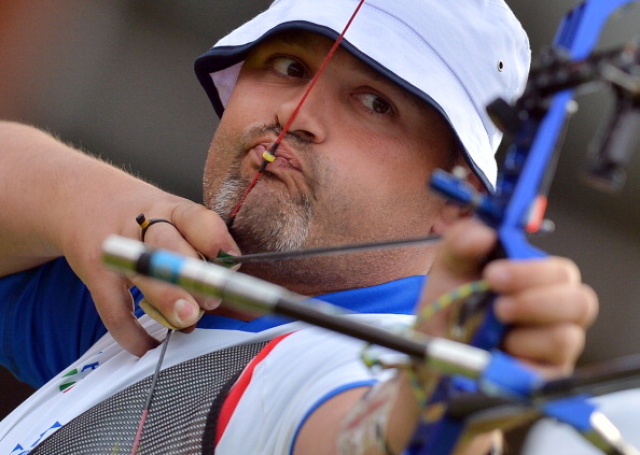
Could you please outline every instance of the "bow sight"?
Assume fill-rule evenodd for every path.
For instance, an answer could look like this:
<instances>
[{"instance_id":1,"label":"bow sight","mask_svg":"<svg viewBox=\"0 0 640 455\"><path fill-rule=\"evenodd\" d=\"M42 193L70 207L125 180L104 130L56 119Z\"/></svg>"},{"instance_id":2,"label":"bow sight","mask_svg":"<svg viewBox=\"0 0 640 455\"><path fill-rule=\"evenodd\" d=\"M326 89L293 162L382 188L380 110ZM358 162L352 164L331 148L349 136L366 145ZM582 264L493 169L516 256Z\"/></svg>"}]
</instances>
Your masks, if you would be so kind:
<instances>
[{"instance_id":1,"label":"bow sight","mask_svg":"<svg viewBox=\"0 0 640 455\"><path fill-rule=\"evenodd\" d=\"M486 108L495 122L506 135L515 135L520 140L524 139L517 134L529 119L541 119L547 110L552 96L564 90L577 89L581 91L595 84L606 84L612 89L615 99L615 106L600 136L592 144L588 174L593 183L600 188L614 190L620 189L625 179L624 167L637 146L640 135L640 39L636 38L620 49L596 54L584 60L574 61L560 49L551 49L542 55L539 62L530 74L529 81L523 96L512 106L502 99L497 99Z\"/></svg>"},{"instance_id":2,"label":"bow sight","mask_svg":"<svg viewBox=\"0 0 640 455\"><path fill-rule=\"evenodd\" d=\"M495 124L512 140L512 145L502 168L495 193L488 195L479 194L459 177L440 170L436 172L431 181L432 188L455 202L473 207L478 216L494 228L499 226L513 190L513 177L517 178L522 170L527 157L523 151L532 149L540 125L549 111L555 95L568 90L586 91L595 85L606 85L611 88L615 101L614 108L598 136L594 138L590 148L587 176L593 185L606 190L620 190L626 178L625 168L640 141L640 36L618 49L595 54L583 60L572 60L564 49L552 48L542 54L531 73L524 93L513 105L500 98L488 105L487 110ZM529 216L523 220L522 226L530 233L537 232L537 228L531 226L533 220ZM550 182L554 171L553 163L548 163L544 183ZM543 183L540 188L545 191L548 187ZM560 144L556 144L555 150L559 150Z\"/></svg>"}]
</instances>

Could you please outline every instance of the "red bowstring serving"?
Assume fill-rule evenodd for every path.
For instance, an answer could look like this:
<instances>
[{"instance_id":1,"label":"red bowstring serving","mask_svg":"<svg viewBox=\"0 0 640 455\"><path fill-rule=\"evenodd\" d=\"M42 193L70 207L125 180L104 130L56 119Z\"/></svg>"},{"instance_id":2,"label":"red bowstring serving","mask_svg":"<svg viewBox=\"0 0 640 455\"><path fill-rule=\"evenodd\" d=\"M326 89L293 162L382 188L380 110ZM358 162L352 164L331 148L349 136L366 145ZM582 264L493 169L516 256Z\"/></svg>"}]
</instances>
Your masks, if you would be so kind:
<instances>
[{"instance_id":1,"label":"red bowstring serving","mask_svg":"<svg viewBox=\"0 0 640 455\"><path fill-rule=\"evenodd\" d=\"M366 0L360 0L356 8L352 14L345 27L336 40L328 53L323 60L321 64L287 122L281 131L276 140L267 153L275 157L276 152L278 147L287 133L313 88L316 84L321 74L324 72L327 65L336 52L346 33ZM263 173L269 161L265 159L251 181L245 192L232 212L226 226L231 226L249 194L255 186Z\"/></svg>"},{"instance_id":2,"label":"red bowstring serving","mask_svg":"<svg viewBox=\"0 0 640 455\"><path fill-rule=\"evenodd\" d=\"M276 140L267 153L274 157L278 147L294 121L310 92L317 82L318 78L324 71L327 65L337 50L346 33L366 0L360 0L356 8L352 14L344 29L338 37L327 55L322 62L319 68L290 117L278 136ZM163 351L158 362L152 383L148 395L138 427L132 448L132 455L136 454L141 441L142 433L144 427L150 410L151 400L154 393L157 377L168 342L169 335L163 344ZM265 158L259 170L253 178L241 199L232 212L229 220L227 224L230 227L251 190L252 190L263 173L268 163L267 159Z\"/></svg>"}]
</instances>

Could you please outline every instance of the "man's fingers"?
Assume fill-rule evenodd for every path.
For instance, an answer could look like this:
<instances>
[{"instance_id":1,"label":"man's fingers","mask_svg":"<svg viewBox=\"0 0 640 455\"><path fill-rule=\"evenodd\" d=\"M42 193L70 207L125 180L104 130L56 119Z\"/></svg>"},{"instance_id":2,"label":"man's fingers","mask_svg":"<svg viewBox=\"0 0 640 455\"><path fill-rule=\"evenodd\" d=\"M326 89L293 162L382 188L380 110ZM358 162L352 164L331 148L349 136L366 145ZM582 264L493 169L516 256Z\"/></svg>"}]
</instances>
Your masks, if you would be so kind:
<instances>
[{"instance_id":1,"label":"man's fingers","mask_svg":"<svg viewBox=\"0 0 640 455\"><path fill-rule=\"evenodd\" d=\"M597 295L589 286L582 284L579 271L575 263L564 258L550 257L549 258L521 261L495 260L487 266L483 275L492 290L499 294L495 309L498 319L508 324L538 325L560 323L574 323L582 327L589 327L597 317L598 305Z\"/></svg>"},{"instance_id":2,"label":"man's fingers","mask_svg":"<svg viewBox=\"0 0 640 455\"><path fill-rule=\"evenodd\" d=\"M498 318L506 324L524 324L533 326L538 325L562 323L572 323L582 327L589 327L594 321L597 315L598 309L597 297L594 291L587 285L568 286L560 284L550 286L529 288L519 293L511 295L502 295L497 298L495 305L495 311Z\"/></svg>"},{"instance_id":3,"label":"man's fingers","mask_svg":"<svg viewBox=\"0 0 640 455\"><path fill-rule=\"evenodd\" d=\"M201 205L190 204L188 205L180 205L174 210L173 219L180 231L183 237L195 248L209 258L215 257L221 252L239 256L240 251L237 245L229 233L227 227L222 219L214 212Z\"/></svg>"},{"instance_id":4,"label":"man's fingers","mask_svg":"<svg viewBox=\"0 0 640 455\"><path fill-rule=\"evenodd\" d=\"M177 205L167 220L171 223L155 223L146 228L144 242L150 246L170 250L186 256L197 257L203 255L208 258L215 257L221 252L237 255L241 254L239 249L221 218L215 213L198 204L189 203Z\"/></svg>"},{"instance_id":5,"label":"man's fingers","mask_svg":"<svg viewBox=\"0 0 640 455\"><path fill-rule=\"evenodd\" d=\"M198 258L201 253L207 256L216 256L222 248L238 254L234 243L230 246L226 237L230 237L224 224L218 215L199 205L189 204L175 210L172 219L173 224L163 223L156 223L147 230L145 237L145 244L173 251L184 256ZM196 298L179 287L150 278L139 276L130 279L141 291L145 297L143 307L146 313L154 319L169 328L183 330L193 327L202 315L204 310L212 310L218 307L222 301L215 298ZM192 236L200 239L199 246L193 238L189 238L189 232L196 232Z\"/></svg>"},{"instance_id":6,"label":"man's fingers","mask_svg":"<svg viewBox=\"0 0 640 455\"><path fill-rule=\"evenodd\" d=\"M494 231L479 221L470 219L459 222L452 226L446 231L440 253L429 273L429 279L421 297L418 311L448 292L467 282L478 279L486 258L494 248L496 237ZM433 319L420 325L420 330L424 330L434 335L443 333L446 329L446 319L441 316Z\"/></svg>"},{"instance_id":7,"label":"man's fingers","mask_svg":"<svg viewBox=\"0 0 640 455\"><path fill-rule=\"evenodd\" d=\"M197 252L181 234L177 226L167 223L156 223L149 227L145 235L144 240L145 244L151 247L169 250L185 256L194 257L198 257Z\"/></svg>"},{"instance_id":8,"label":"man's fingers","mask_svg":"<svg viewBox=\"0 0 640 455\"><path fill-rule=\"evenodd\" d=\"M125 349L136 356L141 356L158 345L158 341L149 335L139 323L133 312L133 304L132 297L124 283L123 279L115 276L111 279L106 278L102 280L100 285L91 287L91 293L97 309L102 320L114 339Z\"/></svg>"},{"instance_id":9,"label":"man's fingers","mask_svg":"<svg viewBox=\"0 0 640 455\"><path fill-rule=\"evenodd\" d=\"M181 330L192 326L196 324L205 310L215 309L220 304L220 300L210 299L202 299L199 303L195 298L182 288L150 278L138 276L130 280L140 289L144 296L145 304L142 309L151 317L169 328ZM200 308L205 306L206 304L207 308Z\"/></svg>"},{"instance_id":10,"label":"man's fingers","mask_svg":"<svg viewBox=\"0 0 640 455\"><path fill-rule=\"evenodd\" d=\"M546 285L555 283L562 284L579 284L581 280L579 269L575 263L565 258L555 257L546 257L548 258L516 261L510 260L495 260L488 264L484 271L483 275L494 291L505 294L516 292L527 287Z\"/></svg>"},{"instance_id":11,"label":"man's fingers","mask_svg":"<svg viewBox=\"0 0 640 455\"><path fill-rule=\"evenodd\" d=\"M551 366L562 369L565 373L575 361L582 351L585 341L584 330L574 324L557 324L541 327L521 327L509 331L503 341L503 347L509 354L526 360L538 366Z\"/></svg>"},{"instance_id":12,"label":"man's fingers","mask_svg":"<svg viewBox=\"0 0 640 455\"><path fill-rule=\"evenodd\" d=\"M496 237L494 231L479 221L473 219L469 219L456 224L449 229L445 234L443 246L441 254L438 260L442 266L446 267L450 273L460 276L466 276L474 274L478 272L486 256L490 254L495 245Z\"/></svg>"}]
</instances>

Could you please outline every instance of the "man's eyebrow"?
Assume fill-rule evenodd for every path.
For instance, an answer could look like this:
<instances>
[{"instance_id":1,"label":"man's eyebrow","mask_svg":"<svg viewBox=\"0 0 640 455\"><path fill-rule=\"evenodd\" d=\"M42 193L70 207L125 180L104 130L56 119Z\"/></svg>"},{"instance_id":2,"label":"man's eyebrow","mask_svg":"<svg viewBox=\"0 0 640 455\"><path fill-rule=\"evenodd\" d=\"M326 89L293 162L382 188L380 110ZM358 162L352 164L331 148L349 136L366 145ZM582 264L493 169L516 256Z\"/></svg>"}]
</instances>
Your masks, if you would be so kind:
<instances>
[{"instance_id":1,"label":"man's eyebrow","mask_svg":"<svg viewBox=\"0 0 640 455\"><path fill-rule=\"evenodd\" d=\"M370 66L359 60L357 64L353 65L352 70L373 81L384 85L388 87L408 102L419 108L424 107L425 103L398 85L389 78Z\"/></svg>"},{"instance_id":2,"label":"man's eyebrow","mask_svg":"<svg viewBox=\"0 0 640 455\"><path fill-rule=\"evenodd\" d=\"M357 59L354 63L349 66L349 70L361 75L377 83L383 84L393 90L415 106L419 107L424 106L424 103L392 81L387 77L369 65ZM297 33L294 31L286 31L276 35L273 39L286 45L298 48L302 50L318 51L325 50L318 37L308 33ZM341 49L349 53L349 50L342 46Z\"/></svg>"},{"instance_id":3,"label":"man's eyebrow","mask_svg":"<svg viewBox=\"0 0 640 455\"><path fill-rule=\"evenodd\" d=\"M274 37L274 40L290 46L301 48L303 50L323 50L323 46L316 36L306 33L297 33L292 31L288 31L279 34ZM387 82L392 83L389 79L370 66L362 62L358 61L356 64L352 65L352 69L356 72L373 80L379 82ZM341 46L342 49L349 52L345 47Z\"/></svg>"}]
</instances>

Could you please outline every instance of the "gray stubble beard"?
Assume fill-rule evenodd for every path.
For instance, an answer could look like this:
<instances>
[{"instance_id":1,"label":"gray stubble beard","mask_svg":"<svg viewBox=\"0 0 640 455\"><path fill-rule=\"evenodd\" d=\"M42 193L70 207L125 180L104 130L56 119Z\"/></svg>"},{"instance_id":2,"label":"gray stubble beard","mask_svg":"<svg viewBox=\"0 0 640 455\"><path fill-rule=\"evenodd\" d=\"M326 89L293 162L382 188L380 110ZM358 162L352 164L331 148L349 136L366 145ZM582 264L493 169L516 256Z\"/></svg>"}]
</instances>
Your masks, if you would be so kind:
<instances>
[{"instance_id":1,"label":"gray stubble beard","mask_svg":"<svg viewBox=\"0 0 640 455\"><path fill-rule=\"evenodd\" d=\"M311 201L304 194L292 199L286 194L276 193L276 189L264 197L272 203L250 203L239 212L231 229L231 233L244 254L261 252L297 250L304 247L308 238L310 221L313 213ZM238 165L229 170L213 202L209 196L208 205L224 219L228 220L232 211L236 206L246 190L248 183L241 178ZM265 180L273 178L266 173L260 178ZM262 191L258 186L251 191Z\"/></svg>"}]
</instances>

